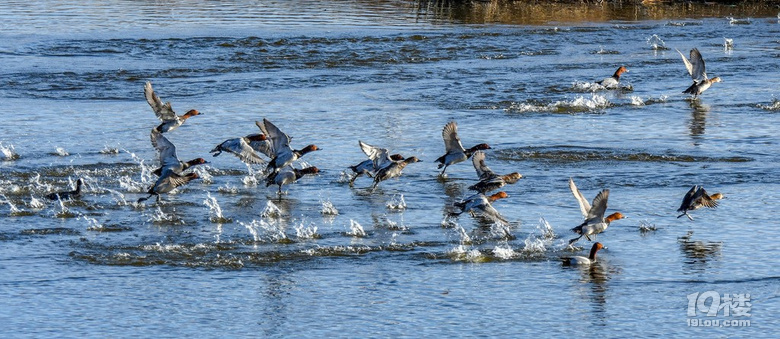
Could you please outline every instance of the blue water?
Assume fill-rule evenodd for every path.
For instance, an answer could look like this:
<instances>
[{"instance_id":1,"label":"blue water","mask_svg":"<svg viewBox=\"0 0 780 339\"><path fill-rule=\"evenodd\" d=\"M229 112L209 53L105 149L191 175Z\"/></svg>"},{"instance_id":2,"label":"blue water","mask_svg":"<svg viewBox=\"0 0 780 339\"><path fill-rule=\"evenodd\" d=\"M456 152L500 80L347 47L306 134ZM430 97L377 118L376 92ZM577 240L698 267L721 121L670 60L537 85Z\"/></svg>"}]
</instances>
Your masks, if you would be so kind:
<instances>
[{"instance_id":1,"label":"blue water","mask_svg":"<svg viewBox=\"0 0 780 339\"><path fill-rule=\"evenodd\" d=\"M4 337L184 337L298 337L607 336L769 336L777 330L779 272L774 264L780 179L777 135L780 79L775 70L780 49L780 26L775 12L712 14L711 8L667 18L632 18L630 8L604 20L565 19L540 25L515 18L510 6L494 21L490 5L447 6L409 1L141 2L10 1L0 15L0 117L0 301L0 334ZM207 152L224 140L259 132L254 121L267 118L293 137L293 148L315 143L323 150L306 155L297 167L316 165L322 172L285 187L281 196L263 183L259 165L251 169L229 154L211 158ZM511 223L502 226L473 216L448 217L453 203L467 196L477 178L470 161L450 166L441 179L434 160L444 153L441 128L454 119L465 147L488 142L487 163L496 173L522 172L524 179L503 188L510 196L493 205ZM176 146L179 159L206 158L210 163L195 170L202 177L155 202L135 203L155 180L148 173L158 162L148 131L159 123L142 96L145 80L181 114L194 107L203 113L166 135ZM583 239L573 249L566 246L582 217L566 183L571 176L588 200L605 188L611 189L607 213L620 211L629 218L615 222L596 239L607 247L591 268L563 267L560 257L586 254L592 243ZM687 326L688 294L709 291L751 294L751 317L716 316L713 320L750 319L751 327L705 328ZM359 178L352 189L346 182L347 167L365 159L357 140L423 159L371 192L371 179ZM705 58L708 75L724 78L695 101L681 93L691 82L675 49L686 52L696 46ZM717 209L693 211L694 222L675 213L685 192L695 183L726 196ZM86 181L82 199L61 204L43 199L47 193L72 188L79 177ZM628 68L619 90L601 90L592 83L611 75L621 64Z\"/></svg>"}]
</instances>

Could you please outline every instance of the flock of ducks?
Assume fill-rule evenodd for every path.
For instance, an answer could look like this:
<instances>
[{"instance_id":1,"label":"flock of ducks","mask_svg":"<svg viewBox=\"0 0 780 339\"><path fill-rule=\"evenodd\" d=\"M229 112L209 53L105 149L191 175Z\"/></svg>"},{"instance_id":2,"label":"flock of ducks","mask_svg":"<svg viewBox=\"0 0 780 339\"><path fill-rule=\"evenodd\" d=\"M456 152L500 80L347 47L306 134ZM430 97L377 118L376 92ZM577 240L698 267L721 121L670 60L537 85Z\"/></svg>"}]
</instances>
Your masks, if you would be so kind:
<instances>
[{"instance_id":1,"label":"flock of ducks","mask_svg":"<svg viewBox=\"0 0 780 339\"><path fill-rule=\"evenodd\" d=\"M209 151L216 157L225 152L235 155L240 161L250 165L265 165L265 186L277 185L280 194L284 185L292 184L305 175L317 174L320 170L313 166L300 169L294 168L292 164L308 153L321 150L315 145L309 145L299 150L290 145L292 138L267 119L255 122L261 133L226 140ZM461 143L456 122L451 121L441 130L446 153L437 159L440 175L444 175L449 166L471 159L479 181L467 189L478 192L453 204L452 217L467 213L486 217L494 222L509 223L491 204L508 196L507 192L501 191L491 195L486 194L516 182L524 176L517 172L501 175L494 172L486 165L484 150L492 149L487 143L481 143L467 149ZM198 173L186 171L194 166L208 163L204 158L198 158L184 162L178 159L175 145L164 136L181 126L187 119L202 114L194 109L180 116L176 115L169 102L163 103L154 91L150 82L146 82L144 88L145 99L161 122L150 134L151 144L158 151L160 167L151 173L159 177L147 192L149 196L138 199L138 204L155 196L158 203L161 195L198 178ZM405 157L399 154L391 154L388 149L371 145L359 140L358 144L368 159L348 168L353 172L348 185L353 186L356 179L363 175L373 178L372 192L380 182L401 176L403 169L410 164L422 161L415 156ZM570 178L568 186L579 205L584 221L571 230L579 236L568 241L570 246L584 237L588 240L607 229L611 222L626 218L618 211L605 217L609 195L609 189L600 190L590 204ZM679 51L688 72L693 80L693 84L683 92L698 97L714 83L722 80L718 77L708 79L703 59L698 49L693 48L688 59ZM693 217L687 212L704 207L715 208L723 195L719 193L709 195L702 186L694 185L684 197L677 212L693 221ZM564 258L565 264L578 265L587 265L596 261L596 252L605 247L597 241L592 247L588 257L579 256ZM76 190L51 193L45 197L52 200L66 200L80 198L83 179L78 179ZM612 76L597 82L606 88L617 88L621 75L629 70L621 65Z\"/></svg>"}]
</instances>

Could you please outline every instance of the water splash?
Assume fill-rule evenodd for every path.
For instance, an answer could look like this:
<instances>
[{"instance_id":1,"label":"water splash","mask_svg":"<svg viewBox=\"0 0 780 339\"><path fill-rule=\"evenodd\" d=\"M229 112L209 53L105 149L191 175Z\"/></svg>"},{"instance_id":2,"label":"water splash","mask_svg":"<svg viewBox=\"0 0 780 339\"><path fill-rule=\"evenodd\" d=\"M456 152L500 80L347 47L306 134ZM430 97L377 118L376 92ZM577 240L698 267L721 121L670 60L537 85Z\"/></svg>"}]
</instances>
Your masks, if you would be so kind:
<instances>
[{"instance_id":1,"label":"water splash","mask_svg":"<svg viewBox=\"0 0 780 339\"><path fill-rule=\"evenodd\" d=\"M733 39L728 38L724 37L724 51L728 53L729 55L731 51L732 51L734 46L733 41Z\"/></svg>"},{"instance_id":2,"label":"water splash","mask_svg":"<svg viewBox=\"0 0 780 339\"><path fill-rule=\"evenodd\" d=\"M124 194L118 191L111 189L106 188L105 190L110 193L115 204L116 204L120 206L127 206L128 204Z\"/></svg>"},{"instance_id":3,"label":"water splash","mask_svg":"<svg viewBox=\"0 0 780 339\"><path fill-rule=\"evenodd\" d=\"M503 243L495 246L492 251L493 255L497 258L504 260L514 259L520 255L510 247L507 243Z\"/></svg>"},{"instance_id":4,"label":"water splash","mask_svg":"<svg viewBox=\"0 0 780 339\"><path fill-rule=\"evenodd\" d=\"M459 261L463 261L475 263L487 261L487 257L483 254L477 249L469 246L463 245L459 245L449 251L449 256L454 260Z\"/></svg>"},{"instance_id":5,"label":"water splash","mask_svg":"<svg viewBox=\"0 0 780 339\"><path fill-rule=\"evenodd\" d=\"M654 34L646 39L646 43L655 51L663 50L667 50L670 49L666 47L665 42L656 34Z\"/></svg>"},{"instance_id":6,"label":"water splash","mask_svg":"<svg viewBox=\"0 0 780 339\"><path fill-rule=\"evenodd\" d=\"M60 207L59 211L55 213L55 217L58 218L72 218L77 216L77 215L73 213L68 209L63 200L59 199L56 202L58 203Z\"/></svg>"},{"instance_id":7,"label":"water splash","mask_svg":"<svg viewBox=\"0 0 780 339\"><path fill-rule=\"evenodd\" d=\"M394 194L392 198L388 201L386 205L388 209L393 210L405 210L407 206L403 194Z\"/></svg>"},{"instance_id":8,"label":"water splash","mask_svg":"<svg viewBox=\"0 0 780 339\"><path fill-rule=\"evenodd\" d=\"M29 183L37 189L42 190L40 191L48 192L53 190L53 188L51 184L41 182L41 177L40 173L35 173L37 174L29 179Z\"/></svg>"},{"instance_id":9,"label":"water splash","mask_svg":"<svg viewBox=\"0 0 780 339\"><path fill-rule=\"evenodd\" d=\"M725 18L729 20L729 25L749 25L752 23L750 18L745 18L739 19L732 17L727 17Z\"/></svg>"},{"instance_id":10,"label":"water splash","mask_svg":"<svg viewBox=\"0 0 780 339\"><path fill-rule=\"evenodd\" d=\"M280 208L271 201L267 201L267 202L266 206L262 212L261 215L262 218L280 218L284 215Z\"/></svg>"},{"instance_id":11,"label":"water splash","mask_svg":"<svg viewBox=\"0 0 780 339\"><path fill-rule=\"evenodd\" d=\"M552 243L556 236L552 227L543 217L541 217L535 231L530 233L524 241L524 247L521 252L526 255L535 256L543 254Z\"/></svg>"},{"instance_id":12,"label":"water splash","mask_svg":"<svg viewBox=\"0 0 780 339\"><path fill-rule=\"evenodd\" d=\"M239 221L238 223L246 228L252 236L255 243L259 242L261 238L260 237L258 230L260 228L260 224L264 222L262 221L253 220L252 222L248 223L241 222Z\"/></svg>"},{"instance_id":13,"label":"water splash","mask_svg":"<svg viewBox=\"0 0 780 339\"><path fill-rule=\"evenodd\" d=\"M590 98L579 96L571 100L567 100L557 101L553 103L545 104L540 104L532 102L518 103L513 103L504 111L517 113L540 112L567 113L572 113L592 111L608 108L612 105L604 95L592 94ZM604 88L597 84L595 85Z\"/></svg>"},{"instance_id":14,"label":"water splash","mask_svg":"<svg viewBox=\"0 0 780 339\"><path fill-rule=\"evenodd\" d=\"M183 225L184 221L179 218L173 213L169 214L164 213L159 205L154 213L150 215L147 221L156 224L166 224Z\"/></svg>"},{"instance_id":15,"label":"water splash","mask_svg":"<svg viewBox=\"0 0 780 339\"><path fill-rule=\"evenodd\" d=\"M119 148L113 147L109 147L108 145L104 145L104 148L98 153L108 155L114 155L119 154L120 151Z\"/></svg>"},{"instance_id":16,"label":"water splash","mask_svg":"<svg viewBox=\"0 0 780 339\"><path fill-rule=\"evenodd\" d=\"M54 153L52 154L63 157L71 155L62 147L56 147Z\"/></svg>"},{"instance_id":17,"label":"water splash","mask_svg":"<svg viewBox=\"0 0 780 339\"><path fill-rule=\"evenodd\" d=\"M641 97L637 96L631 96L631 105L636 106L645 106L645 102L644 101Z\"/></svg>"},{"instance_id":18,"label":"water splash","mask_svg":"<svg viewBox=\"0 0 780 339\"><path fill-rule=\"evenodd\" d=\"M30 208L38 210L42 209L45 207L45 203L31 195L31 199L29 203L27 204Z\"/></svg>"},{"instance_id":19,"label":"water splash","mask_svg":"<svg viewBox=\"0 0 780 339\"><path fill-rule=\"evenodd\" d=\"M263 230L265 235L269 237L270 241L282 243L287 243L291 242L286 234L283 226L281 223L273 222L269 223L262 220L260 220L259 225Z\"/></svg>"},{"instance_id":20,"label":"water splash","mask_svg":"<svg viewBox=\"0 0 780 339\"><path fill-rule=\"evenodd\" d=\"M3 157L3 161L12 161L16 160L20 158L19 154L15 152L15 147L11 144L6 145L1 142L0 143L0 153L2 153Z\"/></svg>"},{"instance_id":21,"label":"water splash","mask_svg":"<svg viewBox=\"0 0 780 339\"><path fill-rule=\"evenodd\" d=\"M462 226L458 225L456 225L455 229L458 233L460 237L460 244L463 245L470 245L473 243L472 239L468 233Z\"/></svg>"},{"instance_id":22,"label":"water splash","mask_svg":"<svg viewBox=\"0 0 780 339\"><path fill-rule=\"evenodd\" d=\"M765 110L774 111L780 111L780 100L775 98L771 104L767 105L758 104L757 107L758 107Z\"/></svg>"},{"instance_id":23,"label":"water splash","mask_svg":"<svg viewBox=\"0 0 780 339\"><path fill-rule=\"evenodd\" d=\"M300 239L316 239L321 237L317 232L318 228L315 224L311 223L308 226L304 225L303 221L294 226L296 233L296 237Z\"/></svg>"},{"instance_id":24,"label":"water splash","mask_svg":"<svg viewBox=\"0 0 780 339\"><path fill-rule=\"evenodd\" d=\"M643 234L657 230L657 227L652 223L648 220L644 220L639 222L639 231Z\"/></svg>"},{"instance_id":25,"label":"water splash","mask_svg":"<svg viewBox=\"0 0 780 339\"><path fill-rule=\"evenodd\" d=\"M238 187L234 186L232 186L226 183L225 186L218 187L217 191L220 193L227 194L237 194L239 190Z\"/></svg>"},{"instance_id":26,"label":"water splash","mask_svg":"<svg viewBox=\"0 0 780 339\"><path fill-rule=\"evenodd\" d=\"M340 172L339 177L337 180L337 183L349 183L354 175L351 171L347 171L345 170Z\"/></svg>"},{"instance_id":27,"label":"water splash","mask_svg":"<svg viewBox=\"0 0 780 339\"><path fill-rule=\"evenodd\" d=\"M76 219L79 220L83 220L87 222L87 226L86 229L90 231L99 231L104 230L105 227L95 218L92 218L88 216L82 214Z\"/></svg>"},{"instance_id":28,"label":"water splash","mask_svg":"<svg viewBox=\"0 0 780 339\"><path fill-rule=\"evenodd\" d=\"M142 182L138 182L134 180L128 176L121 176L118 181L121 188L128 192L135 193L139 193L148 191L147 187L151 184L145 184Z\"/></svg>"},{"instance_id":29,"label":"water splash","mask_svg":"<svg viewBox=\"0 0 780 339\"><path fill-rule=\"evenodd\" d=\"M24 212L23 211L23 210L19 208L4 195L0 195L0 198L2 198L2 200L0 200L0 204L6 204L8 205L10 209L9 213L11 214L9 215L18 215Z\"/></svg>"},{"instance_id":30,"label":"water splash","mask_svg":"<svg viewBox=\"0 0 780 339\"><path fill-rule=\"evenodd\" d=\"M333 205L329 200L327 200L322 202L321 214L324 215L330 216L334 216L339 214L339 212Z\"/></svg>"},{"instance_id":31,"label":"water splash","mask_svg":"<svg viewBox=\"0 0 780 339\"><path fill-rule=\"evenodd\" d=\"M202 166L198 166L194 167L193 172L197 174L200 179L200 182L204 184L209 184L213 183L213 177L208 170L210 167L207 165L200 165Z\"/></svg>"},{"instance_id":32,"label":"water splash","mask_svg":"<svg viewBox=\"0 0 780 339\"><path fill-rule=\"evenodd\" d=\"M223 212L216 198L212 196L208 191L207 193L207 198L202 202L209 207L210 211L210 220L211 222L220 224L225 223L229 223L233 220L224 217Z\"/></svg>"},{"instance_id":33,"label":"water splash","mask_svg":"<svg viewBox=\"0 0 780 339\"><path fill-rule=\"evenodd\" d=\"M361 225L357 222L351 219L350 220L350 231L346 234L355 237L364 237L367 235L365 231Z\"/></svg>"}]
</instances>

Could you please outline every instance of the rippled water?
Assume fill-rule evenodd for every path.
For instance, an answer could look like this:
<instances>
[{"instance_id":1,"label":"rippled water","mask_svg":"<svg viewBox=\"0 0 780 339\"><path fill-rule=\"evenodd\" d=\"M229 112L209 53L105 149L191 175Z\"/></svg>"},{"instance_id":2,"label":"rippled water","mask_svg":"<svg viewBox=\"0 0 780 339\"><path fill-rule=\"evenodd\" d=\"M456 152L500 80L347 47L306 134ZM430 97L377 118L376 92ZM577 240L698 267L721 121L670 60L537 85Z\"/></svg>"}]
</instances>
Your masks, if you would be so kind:
<instances>
[{"instance_id":1,"label":"rippled water","mask_svg":"<svg viewBox=\"0 0 780 339\"><path fill-rule=\"evenodd\" d=\"M0 90L3 133L0 137L0 315L3 336L151 336L160 335L297 337L302 336L377 337L402 336L618 336L629 331L649 335L762 335L777 328L779 270L774 265L780 177L777 134L780 34L777 14L722 7L680 11L657 9L638 16L635 8L574 7L557 22L526 20L528 13L554 13L554 9L403 1L137 2L9 1L0 17ZM292 136L295 148L314 143L324 150L304 156L305 163L322 171L276 193L275 187L264 187L259 167L249 168L227 153L213 159L207 152L226 139L257 132L254 122L266 117ZM501 226L472 216L448 217L452 203L466 196L477 177L469 161L449 167L447 178L438 178L434 160L443 153L441 127L455 119L465 147L488 142L487 164L498 173L521 172L525 178L505 189L510 196L494 205L511 223ZM158 123L142 95L146 80L180 113L194 107L203 113L167 135L183 160L203 156L211 162L194 170L202 177L156 203L135 203L155 180L150 172L158 165L148 131ZM621 211L628 219L617 221L597 239L608 247L600 253L601 264L586 270L562 266L559 257L584 254L592 243L582 240L574 250L565 246L582 217L566 183L571 176L589 200L602 188L611 188L608 212ZM752 295L751 328L694 328L686 326L687 294L709 291ZM347 167L364 160L357 139L423 159L371 193L371 179L359 178L352 189L346 182ZM691 84L676 49L686 52L695 46L703 53L709 75L724 78L695 101L680 92ZM727 196L716 210L695 211L693 223L675 213L683 195L695 183ZM83 199L62 203L45 200L46 193L72 188L79 177L85 180ZM619 90L605 90L592 83L608 76L621 64L628 68Z\"/></svg>"}]
</instances>

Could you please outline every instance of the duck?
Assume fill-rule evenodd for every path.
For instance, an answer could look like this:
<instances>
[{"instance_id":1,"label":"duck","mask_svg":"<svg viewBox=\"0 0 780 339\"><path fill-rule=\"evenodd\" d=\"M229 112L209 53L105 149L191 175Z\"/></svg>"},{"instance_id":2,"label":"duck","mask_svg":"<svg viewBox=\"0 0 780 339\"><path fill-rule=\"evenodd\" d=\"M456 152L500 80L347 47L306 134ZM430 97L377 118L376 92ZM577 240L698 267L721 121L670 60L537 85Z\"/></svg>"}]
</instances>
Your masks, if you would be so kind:
<instances>
[{"instance_id":1,"label":"duck","mask_svg":"<svg viewBox=\"0 0 780 339\"><path fill-rule=\"evenodd\" d=\"M267 162L259 154L264 154L270 158L274 155L271 151L272 146L265 134L259 133L254 134L250 134L244 137L228 139L213 148L210 152L215 157L219 156L222 152L227 152L235 155L238 159L247 164L264 164Z\"/></svg>"},{"instance_id":2,"label":"duck","mask_svg":"<svg viewBox=\"0 0 780 339\"><path fill-rule=\"evenodd\" d=\"M374 173L380 169L388 165L392 162L404 160L403 156L399 154L395 154L389 155L389 149L373 146L358 140L361 150L370 158L354 166L348 167L356 174L351 177L349 182L350 186L353 186L355 180L360 176L364 174L370 177L373 177Z\"/></svg>"},{"instance_id":3,"label":"duck","mask_svg":"<svg viewBox=\"0 0 780 339\"><path fill-rule=\"evenodd\" d=\"M493 172L485 163L485 153L481 151L476 151L472 157L472 162L475 169L480 180L478 183L468 187L469 190L473 190L483 194L493 190L499 189L507 184L513 184L523 177L520 173L515 172L505 175L499 175Z\"/></svg>"},{"instance_id":4,"label":"duck","mask_svg":"<svg viewBox=\"0 0 780 339\"><path fill-rule=\"evenodd\" d=\"M309 167L301 169L296 169L291 166L288 166L283 169L275 173L272 173L266 180L266 187L275 184L279 187L278 193L281 194L282 192L282 186L284 185L293 183L305 175L314 174L320 173L318 167Z\"/></svg>"},{"instance_id":5,"label":"duck","mask_svg":"<svg viewBox=\"0 0 780 339\"><path fill-rule=\"evenodd\" d=\"M195 173L182 174L182 172L189 167L186 163L179 161L176 152L176 147L161 132L153 128L150 135L152 144L159 154L159 160L161 164L159 178L155 183L147 192L150 196L138 199L138 203L145 201L156 195L156 200L159 204L160 194L169 192L176 188L200 177Z\"/></svg>"},{"instance_id":6,"label":"duck","mask_svg":"<svg viewBox=\"0 0 780 339\"><path fill-rule=\"evenodd\" d=\"M392 178L399 177L402 173L403 169L409 164L423 161L414 156L412 156L400 161L392 161L387 165L381 168L375 173L374 177L374 181L371 189L374 190L380 182Z\"/></svg>"},{"instance_id":7,"label":"duck","mask_svg":"<svg viewBox=\"0 0 780 339\"><path fill-rule=\"evenodd\" d=\"M590 265L596 263L596 253L605 247L599 242L595 242L591 248L590 253L588 257L580 256L566 257L562 258L565 265Z\"/></svg>"},{"instance_id":8,"label":"duck","mask_svg":"<svg viewBox=\"0 0 780 339\"><path fill-rule=\"evenodd\" d=\"M617 88L619 84L620 76L624 73L629 72L627 68L623 66L620 66L611 77L608 77L596 83L608 89L612 89Z\"/></svg>"},{"instance_id":9,"label":"duck","mask_svg":"<svg viewBox=\"0 0 780 339\"><path fill-rule=\"evenodd\" d=\"M502 191L489 196L482 193L478 193L468 197L461 201L454 203L454 206L460 209L462 211L450 213L453 216L458 216L464 212L468 212L473 215L477 212L486 217L508 224L508 222L492 205L492 203L500 199L508 198L509 196L506 192Z\"/></svg>"},{"instance_id":10,"label":"duck","mask_svg":"<svg viewBox=\"0 0 780 339\"><path fill-rule=\"evenodd\" d=\"M209 162L202 158L197 158L184 162L179 160L176 154L176 146L161 134L157 129L153 129L151 133L151 141L153 146L159 153L161 167L160 167L151 172L158 177L162 175L163 171L168 170L172 171L173 173L180 174L191 167L209 163Z\"/></svg>"},{"instance_id":11,"label":"duck","mask_svg":"<svg viewBox=\"0 0 780 339\"><path fill-rule=\"evenodd\" d=\"M611 222L625 218L625 216L619 212L615 212L605 218L604 215L607 208L607 202L609 194L609 189L605 189L599 192L593 200L592 205L588 203L571 178L570 177L569 182L570 190L578 202L582 214L585 219L583 223L578 226L571 229L574 233L581 235L569 241L569 246L580 240L583 236L590 240L590 235L594 236L606 230L609 226Z\"/></svg>"},{"instance_id":12,"label":"duck","mask_svg":"<svg viewBox=\"0 0 780 339\"><path fill-rule=\"evenodd\" d=\"M192 109L188 111L183 115L179 116L176 115L171 106L170 102L162 103L161 99L156 94L153 89L150 81L146 81L144 88L144 92L146 100L157 116L162 122L155 129L161 133L167 133L179 127L189 118L195 116L203 114L198 111L199 110Z\"/></svg>"},{"instance_id":13,"label":"duck","mask_svg":"<svg viewBox=\"0 0 780 339\"><path fill-rule=\"evenodd\" d=\"M690 52L690 60L686 58L684 54L678 50L677 51L681 56L684 63L689 74L693 80L693 84L681 93L692 94L695 99L711 86L713 83L722 82L721 77L715 77L710 79L707 77L705 63L698 49L694 47Z\"/></svg>"},{"instance_id":14,"label":"duck","mask_svg":"<svg viewBox=\"0 0 780 339\"><path fill-rule=\"evenodd\" d=\"M716 208L718 205L718 200L725 198L721 193L717 193L710 195L706 192L704 188L695 184L685 195L679 208L677 211L682 213L677 218L684 216L687 216L692 222L694 219L688 212L704 207L711 208Z\"/></svg>"},{"instance_id":15,"label":"duck","mask_svg":"<svg viewBox=\"0 0 780 339\"><path fill-rule=\"evenodd\" d=\"M290 145L291 138L272 123L266 119L263 119L263 122L256 121L256 124L267 137L270 141L272 158L266 167L266 171L270 171L269 175L275 173L289 165L304 155L314 151L322 150L312 143L300 150L293 150Z\"/></svg>"},{"instance_id":16,"label":"duck","mask_svg":"<svg viewBox=\"0 0 780 339\"><path fill-rule=\"evenodd\" d=\"M51 193L45 196L48 200L70 200L80 198L83 181L80 177L76 183L76 188L72 191L64 191Z\"/></svg>"},{"instance_id":17,"label":"duck","mask_svg":"<svg viewBox=\"0 0 780 339\"><path fill-rule=\"evenodd\" d=\"M443 176L448 166L465 161L471 157L473 153L479 150L486 150L491 148L488 144L484 143L478 144L468 149L464 149L458 134L456 121L452 121L447 123L442 130L442 137L444 142L446 153L437 159L435 161L439 163L438 168L443 170L439 174Z\"/></svg>"}]
</instances>

